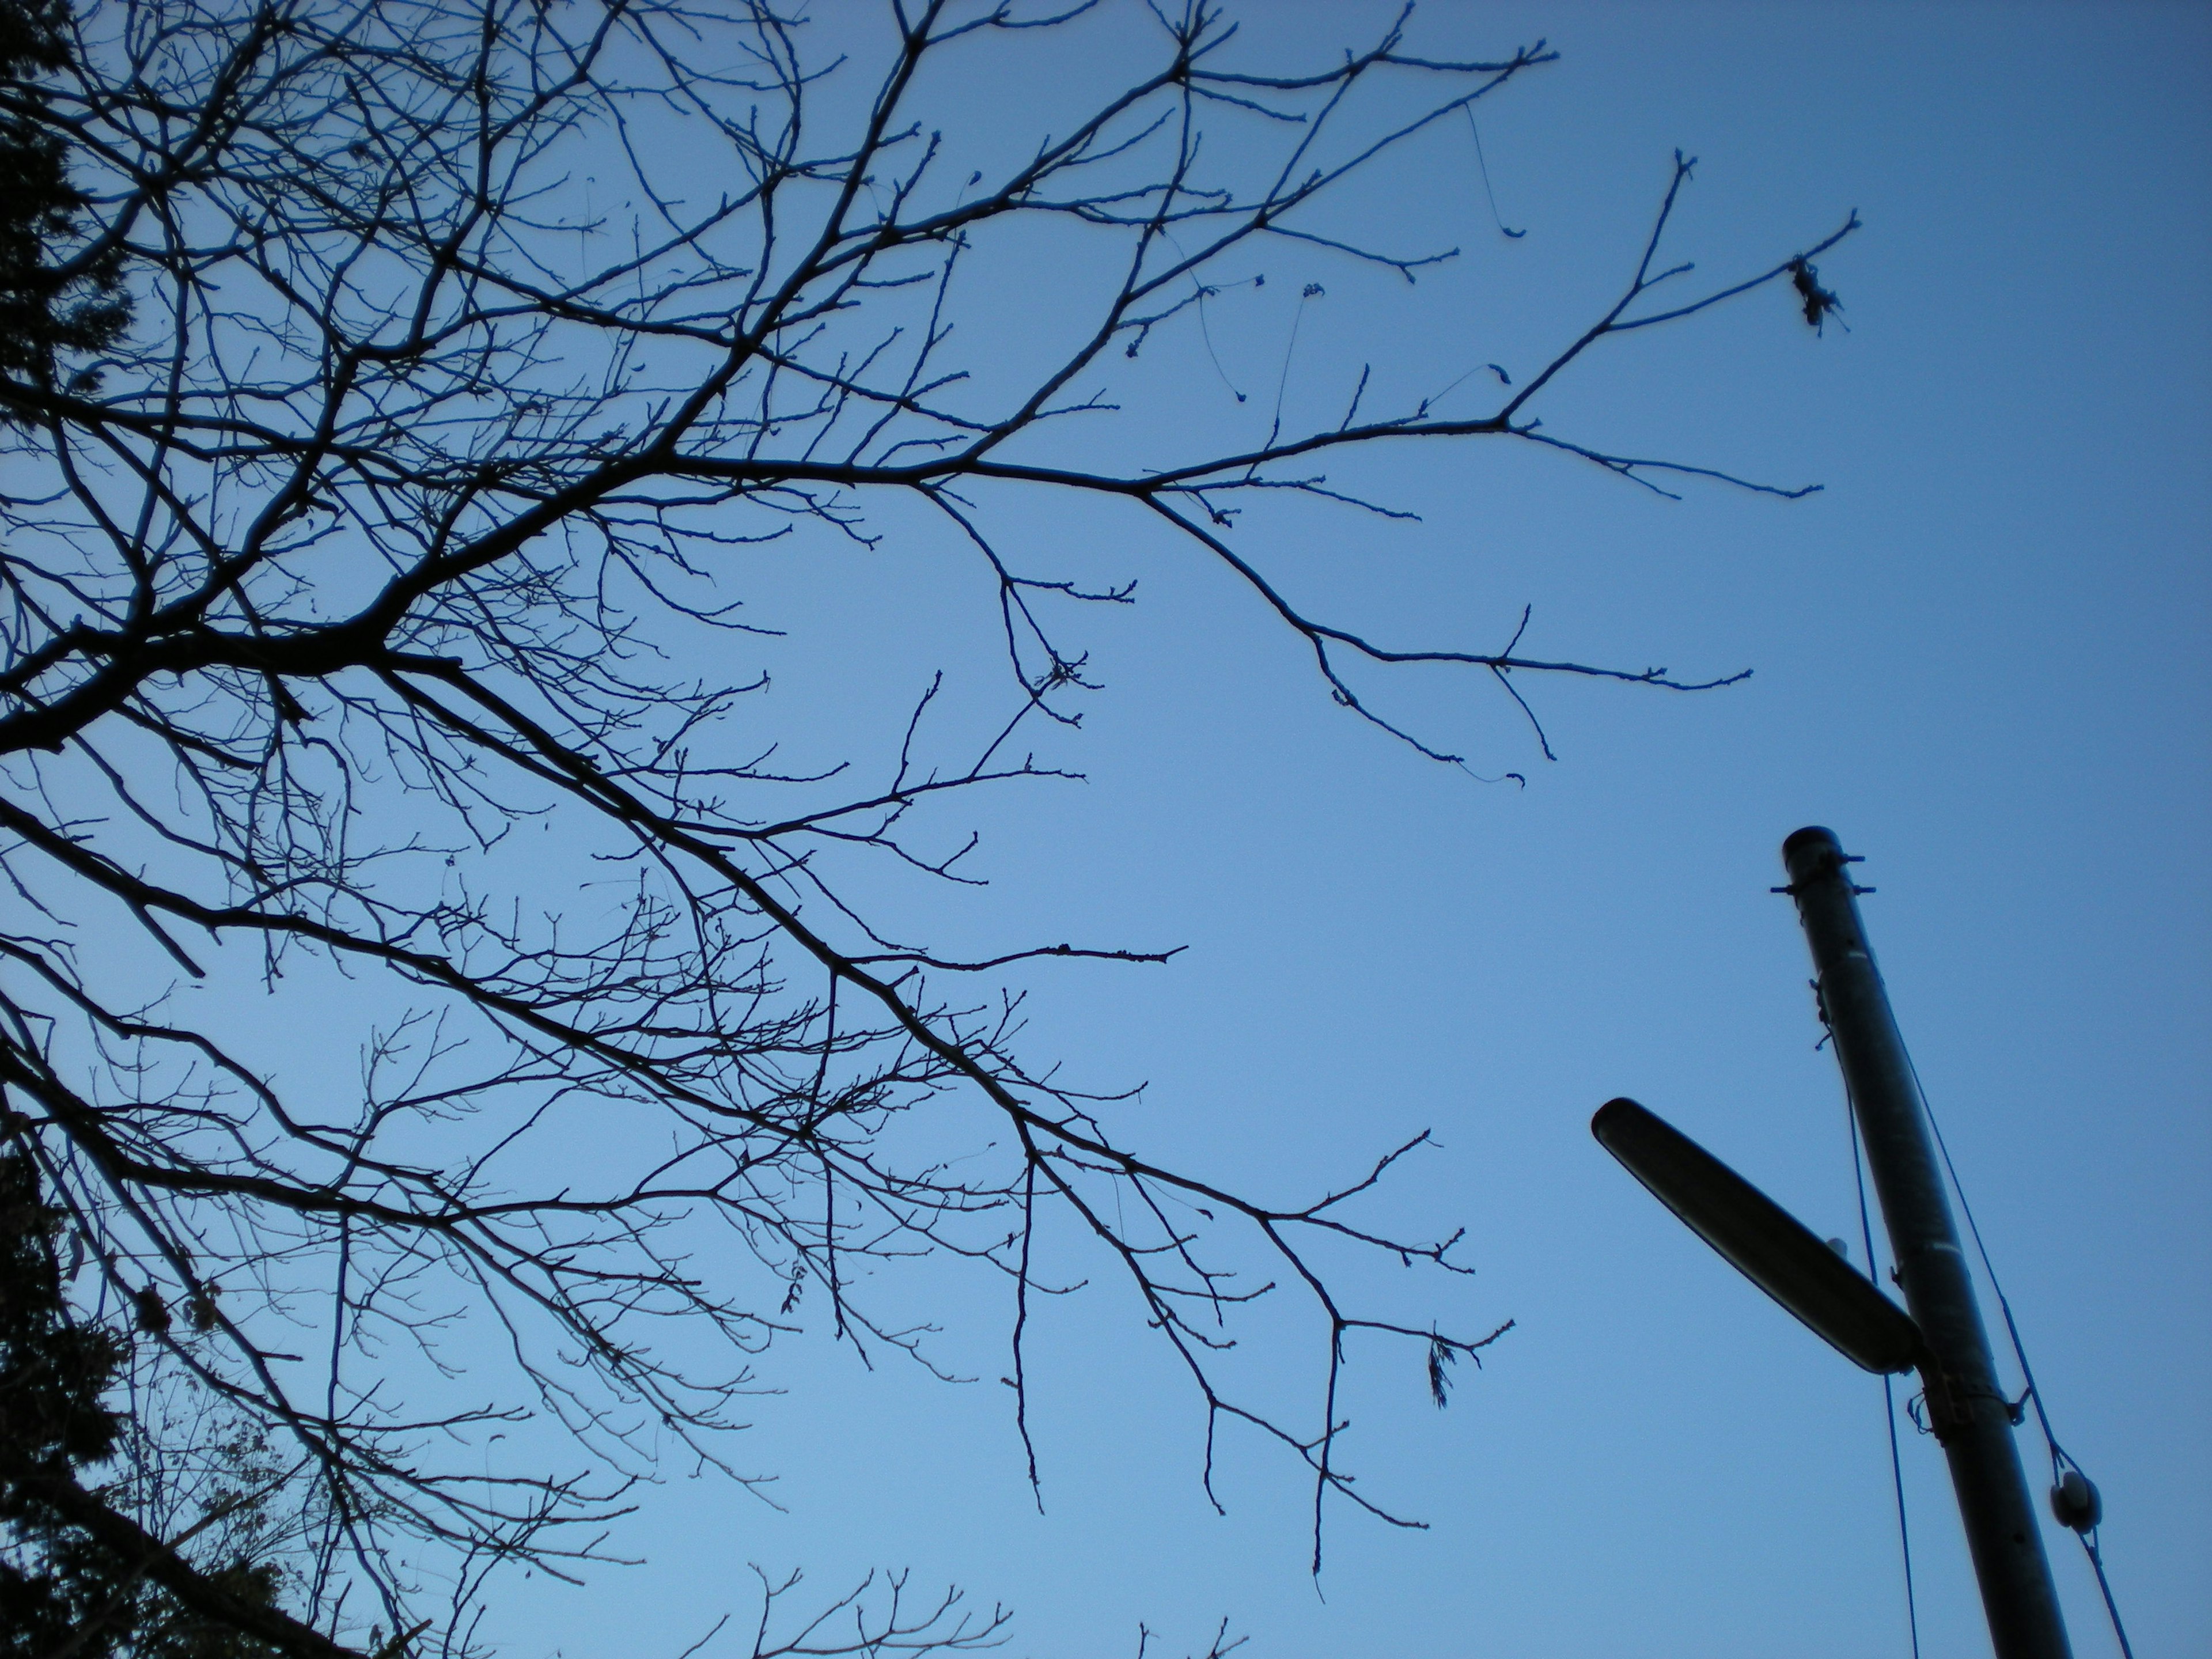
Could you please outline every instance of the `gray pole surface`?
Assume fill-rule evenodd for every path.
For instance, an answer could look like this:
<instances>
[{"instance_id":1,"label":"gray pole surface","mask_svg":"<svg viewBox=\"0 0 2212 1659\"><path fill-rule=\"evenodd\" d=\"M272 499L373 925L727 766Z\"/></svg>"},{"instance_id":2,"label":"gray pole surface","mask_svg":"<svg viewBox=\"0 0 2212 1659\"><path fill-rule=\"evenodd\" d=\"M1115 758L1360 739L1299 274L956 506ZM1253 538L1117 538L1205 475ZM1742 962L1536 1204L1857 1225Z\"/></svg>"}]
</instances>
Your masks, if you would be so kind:
<instances>
[{"instance_id":1,"label":"gray pole surface","mask_svg":"<svg viewBox=\"0 0 2212 1659\"><path fill-rule=\"evenodd\" d=\"M2070 1649L2003 1396L1932 1146L1917 1085L1862 925L1842 849L1832 831L1814 826L1790 836L1783 849L1793 896L1812 951L1820 1001L1857 1121L1908 1308L1925 1335L1928 1356L1921 1366L1929 1421L1947 1455L1997 1659L2069 1659Z\"/></svg>"}]
</instances>

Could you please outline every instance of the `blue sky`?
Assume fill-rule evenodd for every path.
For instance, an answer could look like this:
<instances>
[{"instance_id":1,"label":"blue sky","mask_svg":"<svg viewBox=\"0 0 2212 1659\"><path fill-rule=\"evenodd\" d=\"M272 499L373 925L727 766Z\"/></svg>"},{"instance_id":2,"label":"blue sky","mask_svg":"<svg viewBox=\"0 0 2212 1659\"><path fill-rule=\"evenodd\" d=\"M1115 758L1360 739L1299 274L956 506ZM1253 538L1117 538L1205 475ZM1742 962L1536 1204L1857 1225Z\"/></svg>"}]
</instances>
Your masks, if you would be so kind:
<instances>
[{"instance_id":1,"label":"blue sky","mask_svg":"<svg viewBox=\"0 0 2212 1659\"><path fill-rule=\"evenodd\" d=\"M2112 1581L2143 1656L2212 1646L2212 878L2205 858L2212 760L2212 12L2200 7L1434 6L1416 16L1415 49L1487 56L1544 35L1563 58L1482 107L1498 234L1463 131L1441 134L1349 211L1364 233L1466 252L1420 283L1294 256L1209 311L1218 369L1184 337L1141 386L1189 430L1234 437L1271 410L1333 407L1366 360L1387 386L1437 389L1487 360L1522 374L1606 304L1632 267L1676 147L1701 158L1670 245L1716 276L1763 269L1859 211L1866 228L1821 263L1850 326L1814 337L1778 291L1608 348L1540 406L1553 430L1824 492L1796 503L1698 487L1672 502L1555 457L1465 446L1389 451L1343 471L1423 517L1418 526L1307 512L1255 515L1239 543L1309 609L1398 643L1499 645L1529 605L1533 653L1753 678L1698 697L1567 683L1526 686L1560 758L1546 763L1516 710L1486 682L1425 672L1362 679L1381 708L1526 788L1435 766L1331 707L1297 645L1226 577L1134 521L994 501L996 527L1042 566L1139 580L1138 605L1073 619L1104 687L1063 754L1089 781L970 807L991 888L927 915L941 944L1033 937L1188 948L1167 968L1037 975L1028 1046L1099 1087L1149 1085L1123 1121L1204 1170L1273 1196L1308 1193L1424 1127L1438 1140L1368 1212L1419 1232L1464 1226L1476 1278L1439 1286L1349 1263L1352 1285L1411 1317L1474 1330L1517 1322L1439 1413L1411 1353L1356 1348L1348 1407L1363 1483L1429 1529L1392 1531L1339 1509L1319 1588L1307 1572L1308 1492L1285 1459L1231 1437L1214 1515L1200 1491L1200 1413L1109 1284L1047 1309L1032 1364L1045 1509L1031 1501L1000 1374L1005 1307L989 1284L940 1286L947 1362L983 1380L950 1387L820 1345L780 1350L741 1460L778 1474L779 1511L712 1480L668 1479L626 1540L644 1561L570 1593L510 1583L495 1619L516 1653L676 1652L747 1594L743 1564L803 1567L826 1589L884 1565L1015 1607L1014 1652L1132 1654L1141 1620L1179 1655L1225 1617L1261 1656L1855 1656L1907 1651L1880 1389L1765 1303L1640 1192L1588 1137L1589 1112L1628 1092L1704 1141L1824 1234L1857 1235L1848 1139L1776 850L1801 823L1828 823L1867 860L1867 916L1899 1012L2068 1446L2104 1486ZM989 594L939 532L894 520L876 553L817 548L751 576L781 716L831 746L848 712L988 665ZM1927 1653L1985 1650L1939 1453L1907 1426L1904 1452ZM1387 8L1255 5L1255 52L1312 58L1371 36ZM1035 344L1065 279L1041 253L968 319L986 357ZM1249 1373L1261 1388L1310 1387L1314 1336L1286 1316L1255 1327ZM2114 1652L2078 1549L2048 1534L2079 1654ZM973 107L994 134L1050 125L1050 73L1020 78ZM1124 16L1089 36L1110 68ZM865 46L859 7L823 26Z\"/></svg>"}]
</instances>

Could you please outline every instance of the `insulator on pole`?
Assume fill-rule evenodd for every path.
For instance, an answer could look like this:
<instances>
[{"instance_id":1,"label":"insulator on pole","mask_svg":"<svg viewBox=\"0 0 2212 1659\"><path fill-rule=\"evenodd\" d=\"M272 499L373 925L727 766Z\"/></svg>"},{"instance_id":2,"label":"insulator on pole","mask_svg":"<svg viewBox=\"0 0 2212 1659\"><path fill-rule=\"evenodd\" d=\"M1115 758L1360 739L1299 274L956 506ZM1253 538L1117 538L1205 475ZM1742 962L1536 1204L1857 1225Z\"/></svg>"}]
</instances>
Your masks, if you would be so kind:
<instances>
[{"instance_id":1,"label":"insulator on pole","mask_svg":"<svg viewBox=\"0 0 2212 1659\"><path fill-rule=\"evenodd\" d=\"M2050 1502L2054 1516L2062 1525L2083 1534L2091 1532L2100 1525L2102 1516L2101 1497L2095 1485L2076 1468L2065 1469L2050 1491Z\"/></svg>"}]
</instances>

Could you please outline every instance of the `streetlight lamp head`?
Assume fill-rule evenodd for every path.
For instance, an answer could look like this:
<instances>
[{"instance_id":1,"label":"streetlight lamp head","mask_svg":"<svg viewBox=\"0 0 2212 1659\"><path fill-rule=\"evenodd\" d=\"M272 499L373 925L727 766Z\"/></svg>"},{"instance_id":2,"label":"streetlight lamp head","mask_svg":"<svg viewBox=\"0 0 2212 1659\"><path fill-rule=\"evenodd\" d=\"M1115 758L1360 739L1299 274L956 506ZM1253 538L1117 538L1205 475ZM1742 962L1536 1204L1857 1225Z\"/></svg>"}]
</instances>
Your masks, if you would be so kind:
<instances>
[{"instance_id":1,"label":"streetlight lamp head","mask_svg":"<svg viewBox=\"0 0 2212 1659\"><path fill-rule=\"evenodd\" d=\"M1918 1326L1826 1243L1725 1164L1636 1102L1616 1097L1595 1114L1591 1126L1595 1137L1666 1206L1761 1289L1855 1364L1876 1373L1904 1372L1915 1368L1923 1347Z\"/></svg>"}]
</instances>

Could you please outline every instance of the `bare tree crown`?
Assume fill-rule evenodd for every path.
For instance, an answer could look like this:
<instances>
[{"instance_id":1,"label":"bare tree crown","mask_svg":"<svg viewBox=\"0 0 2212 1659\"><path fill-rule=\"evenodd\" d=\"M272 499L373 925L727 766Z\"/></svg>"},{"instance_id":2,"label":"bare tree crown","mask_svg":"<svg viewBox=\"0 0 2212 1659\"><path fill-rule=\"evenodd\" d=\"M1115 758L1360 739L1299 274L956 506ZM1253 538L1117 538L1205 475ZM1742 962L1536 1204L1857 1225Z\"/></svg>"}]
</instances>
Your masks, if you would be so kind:
<instances>
[{"instance_id":1,"label":"bare tree crown","mask_svg":"<svg viewBox=\"0 0 2212 1659\"><path fill-rule=\"evenodd\" d=\"M205 1389L277 1432L319 1496L302 1617L408 1631L430 1559L461 1601L499 1561L573 1562L672 1440L710 1462L769 1342L813 1317L865 1351L927 1352L927 1310L871 1296L870 1261L923 1251L980 1263L1008 1286L1017 1416L1038 1228L1070 1228L1127 1280L1217 1424L1243 1424L1310 1467L1316 1523L1332 1498L1394 1519L1340 1471L1335 1382L1346 1340L1374 1335L1425 1350L1434 1388L1498 1333L1438 1334L1342 1306L1313 1256L1323 1240L1450 1268L1450 1240L1399 1238L1357 1218L1400 1146L1315 1199L1274 1202L1146 1156L1113 1109L1018 1055L1007 969L1043 956L1158 957L1056 944L962 960L908 939L872 904L877 868L958 874L914 823L946 797L1051 771L1029 733L1071 719L1087 672L1070 619L1131 594L1071 581L999 511L1015 496L1151 522L1233 572L1310 658L1334 702L1374 722L1347 665L1450 662L1515 688L1544 672L1679 686L1662 672L1376 641L1301 611L1237 520L1262 491L1339 511L1333 451L1492 441L1561 450L1653 489L1682 477L1798 492L1583 445L1538 422L1545 391L1603 341L1802 276L1856 221L1743 278L1694 292L1662 245L1692 164L1680 156L1617 301L1474 418L1373 406L1363 380L1330 423L1115 465L1173 435L1115 390L1147 353L1194 350L1200 310L1249 250L1418 273L1436 254L1364 247L1337 232L1331 202L1552 58L1540 42L1478 63L1415 55L1405 24L1304 75L1251 73L1237 28L1206 3L1121 11L915 1L829 28L778 5L650 0L112 0L76 16L66 59L10 64L0 108L62 146L82 200L41 280L56 294L124 273L131 327L2 365L0 818L9 915L0 939L0 1066L8 1142L34 1157L106 1297ZM756 675L697 668L744 659L744 558L764 541L875 536L888 503L939 517L989 574L1009 672L1003 723L968 750L947 752L927 696L889 714L905 740L884 776L786 771ZM986 169L947 167L942 132L977 98L967 54L1108 25L1139 31L1149 70ZM954 319L1027 224L1079 239L1096 299L1018 382ZM1268 1288L1221 1265L1240 1232L1317 1319L1316 1401L1297 1418L1244 1400L1219 1379L1240 1306ZM237 1007L248 991L362 1057L353 1085L288 1082ZM574 1431L576 1474L487 1478L451 1448L527 1415ZM511 1387L441 1372L441 1333L461 1310L502 1333ZM167 981L235 987L205 1019ZM1427 755L1454 758L1433 733L1389 727ZM580 869L608 885L565 903Z\"/></svg>"}]
</instances>

